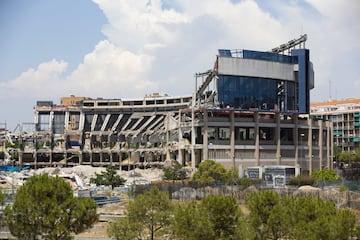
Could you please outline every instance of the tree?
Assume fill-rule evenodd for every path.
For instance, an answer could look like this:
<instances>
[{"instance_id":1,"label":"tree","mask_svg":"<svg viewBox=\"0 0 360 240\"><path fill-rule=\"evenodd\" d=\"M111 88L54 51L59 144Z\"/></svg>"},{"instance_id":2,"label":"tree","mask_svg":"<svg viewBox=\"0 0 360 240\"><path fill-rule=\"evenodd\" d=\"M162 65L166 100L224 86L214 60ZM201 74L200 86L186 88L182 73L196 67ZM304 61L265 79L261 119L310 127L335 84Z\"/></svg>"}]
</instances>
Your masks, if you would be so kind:
<instances>
[{"instance_id":1,"label":"tree","mask_svg":"<svg viewBox=\"0 0 360 240\"><path fill-rule=\"evenodd\" d=\"M175 213L174 230L177 239L184 240L192 240L203 239L207 240L220 239L249 239L249 235L244 230L244 221L242 221L242 214L235 198L226 196L208 196L201 201L200 203L192 202L184 206L180 205Z\"/></svg>"},{"instance_id":2,"label":"tree","mask_svg":"<svg viewBox=\"0 0 360 240\"><path fill-rule=\"evenodd\" d=\"M207 213L205 208L201 208L199 203L192 201L194 202L187 203L183 205L179 205L176 209L175 214L175 218L173 227L176 238L174 239L183 240L196 240L200 239L205 240L211 240L215 239L215 233L213 229L212 223L208 217L207 218Z\"/></svg>"},{"instance_id":3,"label":"tree","mask_svg":"<svg viewBox=\"0 0 360 240\"><path fill-rule=\"evenodd\" d=\"M310 239L344 240L349 239L355 226L355 215L346 209L337 209L333 203L318 198L306 197L287 197L289 200L287 206L291 215L290 221L291 227L289 235L294 239Z\"/></svg>"},{"instance_id":4,"label":"tree","mask_svg":"<svg viewBox=\"0 0 360 240\"><path fill-rule=\"evenodd\" d=\"M355 229L355 215L347 209L337 209L333 203L325 201L319 198L306 197L280 196L275 192L267 191L263 191L256 193L250 193L245 199L250 211L249 220L253 230L256 232L256 239L301 239L310 240L314 239L339 240L345 240L350 238Z\"/></svg>"},{"instance_id":5,"label":"tree","mask_svg":"<svg viewBox=\"0 0 360 240\"><path fill-rule=\"evenodd\" d=\"M256 193L251 193L246 196L246 203L250 211L249 217L249 221L256 235L255 239L276 239L287 231L286 224L285 224L288 220L285 213L283 215L284 209L281 208L280 201L280 196L276 192L270 191L263 191Z\"/></svg>"},{"instance_id":6,"label":"tree","mask_svg":"<svg viewBox=\"0 0 360 240\"><path fill-rule=\"evenodd\" d=\"M338 164L339 156L342 150L341 146L334 145L333 150L333 156L336 163L337 164Z\"/></svg>"},{"instance_id":7,"label":"tree","mask_svg":"<svg viewBox=\"0 0 360 240\"><path fill-rule=\"evenodd\" d=\"M133 240L137 238L138 236L138 229L141 229L141 226L136 222L131 222L129 218L127 217L123 217L125 218L118 218L117 220L110 222L108 229L107 227L107 232L108 236L112 237L117 240Z\"/></svg>"},{"instance_id":8,"label":"tree","mask_svg":"<svg viewBox=\"0 0 360 240\"><path fill-rule=\"evenodd\" d=\"M354 154L351 152L341 152L339 155L339 161L343 162L344 163L349 163L354 160Z\"/></svg>"},{"instance_id":9,"label":"tree","mask_svg":"<svg viewBox=\"0 0 360 240\"><path fill-rule=\"evenodd\" d=\"M317 180L320 181L334 181L339 180L342 178L336 175L336 171L331 169L324 169L322 170L314 170L311 175L313 177Z\"/></svg>"},{"instance_id":10,"label":"tree","mask_svg":"<svg viewBox=\"0 0 360 240\"><path fill-rule=\"evenodd\" d=\"M103 170L100 174L96 173L95 172L96 177L95 178L91 178L89 182L94 183L98 186L100 185L111 186L112 188L117 187L123 185L126 181L125 179L118 175L117 175L115 166L111 165L108 165L105 172Z\"/></svg>"},{"instance_id":11,"label":"tree","mask_svg":"<svg viewBox=\"0 0 360 240\"><path fill-rule=\"evenodd\" d=\"M209 219L212 224L216 239L237 239L232 237L235 237L236 230L240 220L241 212L235 198L231 197L223 196L208 196L201 201L201 207L205 209L207 213Z\"/></svg>"},{"instance_id":12,"label":"tree","mask_svg":"<svg viewBox=\"0 0 360 240\"><path fill-rule=\"evenodd\" d=\"M358 161L360 161L360 147L357 147L354 152L354 155L353 160Z\"/></svg>"},{"instance_id":13,"label":"tree","mask_svg":"<svg viewBox=\"0 0 360 240\"><path fill-rule=\"evenodd\" d=\"M186 179L187 175L186 171L182 166L181 164L177 163L175 165L168 167L163 167L164 176L163 177L164 180L182 180Z\"/></svg>"},{"instance_id":14,"label":"tree","mask_svg":"<svg viewBox=\"0 0 360 240\"><path fill-rule=\"evenodd\" d=\"M110 223L108 230L108 235L117 239L134 239L134 235L139 239L145 239L149 237L149 239L154 240L157 234L161 236L160 231L163 234L169 231L173 216L173 205L166 192L161 192L157 187L153 187L144 193L137 196L134 201L130 202L127 211L126 218Z\"/></svg>"},{"instance_id":15,"label":"tree","mask_svg":"<svg viewBox=\"0 0 360 240\"><path fill-rule=\"evenodd\" d=\"M200 163L198 170L193 176L192 179L196 182L202 185L209 185L227 182L229 174L228 173L224 166L212 160L205 160Z\"/></svg>"},{"instance_id":16,"label":"tree","mask_svg":"<svg viewBox=\"0 0 360 240\"><path fill-rule=\"evenodd\" d=\"M47 175L37 175L29 178L18 190L15 196L14 201L12 206L7 206L6 211L6 220L10 230L11 234L20 239L48 239L50 240L61 239L65 240L72 239L71 233L78 233L88 228L97 220L96 207L96 203L91 198L75 198L70 185L61 178L57 177L51 177Z\"/></svg>"}]
</instances>

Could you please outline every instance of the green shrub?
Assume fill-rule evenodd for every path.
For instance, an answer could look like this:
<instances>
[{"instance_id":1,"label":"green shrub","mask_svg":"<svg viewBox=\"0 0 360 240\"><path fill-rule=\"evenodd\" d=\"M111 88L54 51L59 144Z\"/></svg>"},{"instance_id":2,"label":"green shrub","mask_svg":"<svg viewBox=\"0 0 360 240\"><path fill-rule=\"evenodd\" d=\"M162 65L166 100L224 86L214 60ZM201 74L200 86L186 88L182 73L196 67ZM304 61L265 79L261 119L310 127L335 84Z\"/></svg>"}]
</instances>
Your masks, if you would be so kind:
<instances>
[{"instance_id":1,"label":"green shrub","mask_svg":"<svg viewBox=\"0 0 360 240\"><path fill-rule=\"evenodd\" d=\"M187 174L185 169L179 164L176 164L176 165L169 167L164 167L163 170L164 173L163 178L165 180L183 180L187 178Z\"/></svg>"},{"instance_id":2,"label":"green shrub","mask_svg":"<svg viewBox=\"0 0 360 240\"><path fill-rule=\"evenodd\" d=\"M309 185L313 186L316 180L312 176L304 175L300 175L295 177L294 177L289 180L289 185L300 186Z\"/></svg>"},{"instance_id":3,"label":"green shrub","mask_svg":"<svg viewBox=\"0 0 360 240\"><path fill-rule=\"evenodd\" d=\"M311 176L317 180L324 181L322 180L329 181L333 181L340 180L340 177L336 175L336 171L331 169L325 169L321 170L316 170L312 172Z\"/></svg>"},{"instance_id":4,"label":"green shrub","mask_svg":"<svg viewBox=\"0 0 360 240\"><path fill-rule=\"evenodd\" d=\"M339 191L341 192L345 192L349 190L348 189L344 184L341 184L339 187Z\"/></svg>"}]
</instances>

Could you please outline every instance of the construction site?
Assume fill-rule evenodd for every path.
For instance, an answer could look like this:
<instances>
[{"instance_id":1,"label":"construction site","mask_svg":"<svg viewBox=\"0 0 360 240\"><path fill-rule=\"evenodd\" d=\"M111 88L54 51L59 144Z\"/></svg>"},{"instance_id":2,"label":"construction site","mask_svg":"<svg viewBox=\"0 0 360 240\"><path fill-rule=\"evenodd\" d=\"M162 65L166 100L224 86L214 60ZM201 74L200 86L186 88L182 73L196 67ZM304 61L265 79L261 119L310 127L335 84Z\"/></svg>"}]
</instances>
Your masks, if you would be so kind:
<instances>
[{"instance_id":1,"label":"construction site","mask_svg":"<svg viewBox=\"0 0 360 240\"><path fill-rule=\"evenodd\" d=\"M305 48L306 34L268 51L237 50L219 49L211 69L195 74L195 88L193 93L183 97L172 97L165 94L153 93L137 99L109 99L72 96L61 98L60 104L56 104L52 101L38 101L34 109L34 123L22 123L15 133L8 131L5 126L1 128L0 139L0 147L4 153L4 165L34 168L83 165L98 166L114 165L121 169L146 168L162 164L168 160L175 161L195 169L202 160L211 159L230 167L245 169L252 166L281 165L297 166L303 171L310 172L315 169L332 168L332 131L329 122L313 118L309 116L310 91L314 86L314 73L309 50Z\"/></svg>"}]
</instances>

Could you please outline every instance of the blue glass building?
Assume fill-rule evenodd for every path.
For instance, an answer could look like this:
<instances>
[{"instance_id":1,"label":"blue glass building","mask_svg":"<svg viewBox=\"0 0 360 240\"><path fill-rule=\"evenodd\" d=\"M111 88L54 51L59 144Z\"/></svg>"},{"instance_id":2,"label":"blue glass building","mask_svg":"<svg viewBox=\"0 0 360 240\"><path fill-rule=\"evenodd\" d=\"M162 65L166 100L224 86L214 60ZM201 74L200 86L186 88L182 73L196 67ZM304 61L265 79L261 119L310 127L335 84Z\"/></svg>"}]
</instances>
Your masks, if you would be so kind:
<instances>
[{"instance_id":1,"label":"blue glass building","mask_svg":"<svg viewBox=\"0 0 360 240\"><path fill-rule=\"evenodd\" d=\"M290 55L286 55L272 52L248 51L250 50L235 51L220 49L217 61L217 68L218 74L217 85L217 100L222 105L244 110L250 109L269 110L284 112L288 112L309 113L310 97L310 91L314 86L314 74L312 64L309 59L309 49L292 49Z\"/></svg>"}]
</instances>

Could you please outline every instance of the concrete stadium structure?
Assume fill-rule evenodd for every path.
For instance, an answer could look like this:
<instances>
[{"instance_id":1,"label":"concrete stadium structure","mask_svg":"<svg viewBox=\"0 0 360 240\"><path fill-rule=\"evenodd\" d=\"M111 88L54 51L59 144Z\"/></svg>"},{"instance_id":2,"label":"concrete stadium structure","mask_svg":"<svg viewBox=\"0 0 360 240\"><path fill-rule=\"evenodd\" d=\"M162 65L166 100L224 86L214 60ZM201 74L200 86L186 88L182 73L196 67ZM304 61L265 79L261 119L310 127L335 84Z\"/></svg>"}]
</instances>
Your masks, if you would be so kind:
<instances>
[{"instance_id":1,"label":"concrete stadium structure","mask_svg":"<svg viewBox=\"0 0 360 240\"><path fill-rule=\"evenodd\" d=\"M155 94L139 99L95 99L71 96L63 99L60 105L55 105L50 101L40 101L35 107L34 131L20 134L19 164L39 166L52 165L68 165L87 164L97 166L111 164L129 168L134 165L143 165L160 164L167 160L176 160L184 165L195 167L203 160L210 159L220 162L229 167L241 167L245 169L250 166L277 165L299 166L304 172L325 167L331 168L332 133L330 124L326 121L311 118L309 114L309 94L314 85L314 74L308 51L305 47L306 35L266 52L220 49L213 68L205 72L196 74L196 87L193 94L185 97L173 97Z\"/></svg>"}]
</instances>

